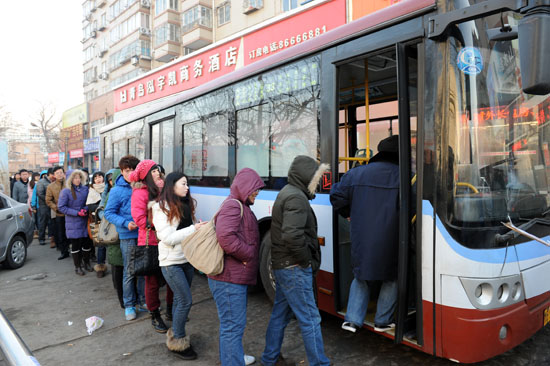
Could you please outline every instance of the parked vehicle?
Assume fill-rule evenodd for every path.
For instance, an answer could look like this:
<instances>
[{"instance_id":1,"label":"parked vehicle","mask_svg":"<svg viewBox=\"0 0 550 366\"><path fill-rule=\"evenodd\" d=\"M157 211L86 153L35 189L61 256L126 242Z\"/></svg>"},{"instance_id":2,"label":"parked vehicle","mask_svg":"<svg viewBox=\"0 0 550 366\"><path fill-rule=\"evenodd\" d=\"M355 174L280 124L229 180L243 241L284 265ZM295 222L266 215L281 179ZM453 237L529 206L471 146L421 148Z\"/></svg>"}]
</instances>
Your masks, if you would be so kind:
<instances>
[{"instance_id":1,"label":"parked vehicle","mask_svg":"<svg viewBox=\"0 0 550 366\"><path fill-rule=\"evenodd\" d=\"M33 229L34 231L33 220L28 211L28 206L12 199L6 195L0 192L0 261L6 268L16 269L22 267L25 262L27 255L27 248L33 240Z\"/></svg>"}]
</instances>

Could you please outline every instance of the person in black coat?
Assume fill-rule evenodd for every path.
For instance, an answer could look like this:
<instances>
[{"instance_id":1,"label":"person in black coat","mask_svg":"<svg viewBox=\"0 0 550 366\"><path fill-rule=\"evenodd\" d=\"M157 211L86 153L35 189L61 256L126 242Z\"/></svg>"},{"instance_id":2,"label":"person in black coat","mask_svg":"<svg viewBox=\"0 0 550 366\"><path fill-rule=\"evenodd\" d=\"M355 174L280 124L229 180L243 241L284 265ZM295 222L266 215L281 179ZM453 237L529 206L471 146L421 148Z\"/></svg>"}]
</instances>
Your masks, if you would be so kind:
<instances>
[{"instance_id":1,"label":"person in black coat","mask_svg":"<svg viewBox=\"0 0 550 366\"><path fill-rule=\"evenodd\" d=\"M330 193L330 201L338 213L351 221L351 258L354 277L350 290L347 310L342 328L349 331L354 332L363 325L369 301L369 295L375 285L381 284L374 321L376 331L386 331L394 328L393 317L397 302L397 269L399 230L399 173L398 136L394 135L381 141L378 146L378 152L367 164L353 168L344 175L339 183L334 184Z\"/></svg>"}]
</instances>

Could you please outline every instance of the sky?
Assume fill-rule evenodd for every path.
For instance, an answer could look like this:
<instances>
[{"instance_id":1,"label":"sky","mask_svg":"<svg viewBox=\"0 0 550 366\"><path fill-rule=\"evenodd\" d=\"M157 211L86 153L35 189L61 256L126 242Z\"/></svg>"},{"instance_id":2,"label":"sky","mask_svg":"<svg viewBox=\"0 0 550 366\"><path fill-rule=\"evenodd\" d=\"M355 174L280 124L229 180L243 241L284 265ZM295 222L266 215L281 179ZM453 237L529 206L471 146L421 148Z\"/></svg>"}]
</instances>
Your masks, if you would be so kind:
<instances>
[{"instance_id":1,"label":"sky","mask_svg":"<svg viewBox=\"0 0 550 366\"><path fill-rule=\"evenodd\" d=\"M0 102L11 114L16 125L27 127L35 119L40 105L51 103L55 108L58 121L64 111L84 102L82 82L83 78L82 29L82 1L78 0L31 0L23 1L15 0L13 1L3 1L0 10Z\"/></svg>"}]
</instances>

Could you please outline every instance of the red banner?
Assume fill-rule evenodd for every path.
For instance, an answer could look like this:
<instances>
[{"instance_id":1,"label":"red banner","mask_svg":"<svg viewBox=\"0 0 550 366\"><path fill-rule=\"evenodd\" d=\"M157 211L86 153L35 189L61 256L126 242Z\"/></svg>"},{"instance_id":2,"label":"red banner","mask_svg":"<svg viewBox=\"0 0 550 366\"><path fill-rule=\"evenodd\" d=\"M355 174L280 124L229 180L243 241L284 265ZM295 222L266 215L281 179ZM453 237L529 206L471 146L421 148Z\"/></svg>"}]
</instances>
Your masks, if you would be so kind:
<instances>
[{"instance_id":1,"label":"red banner","mask_svg":"<svg viewBox=\"0 0 550 366\"><path fill-rule=\"evenodd\" d=\"M83 149L77 149L69 151L69 155L70 159L76 158L80 158L84 156Z\"/></svg>"},{"instance_id":2,"label":"red banner","mask_svg":"<svg viewBox=\"0 0 550 366\"><path fill-rule=\"evenodd\" d=\"M55 153L49 153L48 156L48 163L58 163L59 161L59 153L57 152L53 152Z\"/></svg>"},{"instance_id":3,"label":"red banner","mask_svg":"<svg viewBox=\"0 0 550 366\"><path fill-rule=\"evenodd\" d=\"M293 16L285 18L239 37L228 41L216 47L208 49L194 56L186 58L159 71L150 74L138 80L115 89L114 96L115 111L119 111L189 89L200 85L285 49L307 41L346 23L346 0L333 0L308 9Z\"/></svg>"}]
</instances>

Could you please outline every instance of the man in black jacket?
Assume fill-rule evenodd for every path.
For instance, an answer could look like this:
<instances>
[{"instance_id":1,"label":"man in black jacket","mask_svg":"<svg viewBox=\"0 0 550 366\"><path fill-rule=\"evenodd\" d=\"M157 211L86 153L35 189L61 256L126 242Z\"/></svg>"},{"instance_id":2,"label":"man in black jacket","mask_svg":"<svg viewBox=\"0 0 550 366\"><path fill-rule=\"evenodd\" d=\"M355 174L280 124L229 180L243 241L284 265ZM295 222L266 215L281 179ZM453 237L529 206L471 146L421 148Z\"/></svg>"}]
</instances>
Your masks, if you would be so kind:
<instances>
[{"instance_id":1,"label":"man in black jacket","mask_svg":"<svg viewBox=\"0 0 550 366\"><path fill-rule=\"evenodd\" d=\"M288 184L279 192L273 207L271 230L271 246L272 266L276 283L276 291L274 304L266 335L266 346L261 358L263 366L286 365L280 353L285 330L293 312L299 322L309 364L313 366L331 364L325 354L320 324L321 318L315 301L313 285L313 276L320 266L321 256L317 233L317 220L308 200L315 198L315 191L323 173L330 168L325 164L319 165L315 160L307 156L297 156L291 165L288 174Z\"/></svg>"},{"instance_id":2,"label":"man in black jacket","mask_svg":"<svg viewBox=\"0 0 550 366\"><path fill-rule=\"evenodd\" d=\"M51 217L51 211L50 207L46 203L46 194L47 188L51 182L55 179L53 172L53 168L49 168L46 174L42 176L40 180L36 186L36 192L38 199L38 217L39 239L39 245L45 245L46 243L45 235L46 227L52 220ZM53 230L50 230L54 225L49 225L49 235L53 238Z\"/></svg>"}]
</instances>

